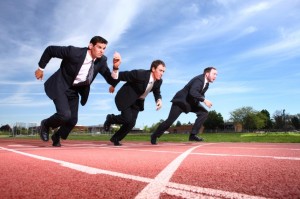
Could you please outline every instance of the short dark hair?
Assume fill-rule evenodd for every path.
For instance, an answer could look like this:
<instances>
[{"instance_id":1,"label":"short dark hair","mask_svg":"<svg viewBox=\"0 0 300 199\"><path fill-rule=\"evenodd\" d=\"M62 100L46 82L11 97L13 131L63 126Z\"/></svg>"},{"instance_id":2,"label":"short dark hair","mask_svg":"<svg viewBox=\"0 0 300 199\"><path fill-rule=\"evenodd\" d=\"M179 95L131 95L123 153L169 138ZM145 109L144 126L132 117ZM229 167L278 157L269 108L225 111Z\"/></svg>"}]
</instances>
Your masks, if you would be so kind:
<instances>
[{"instance_id":1,"label":"short dark hair","mask_svg":"<svg viewBox=\"0 0 300 199\"><path fill-rule=\"evenodd\" d=\"M94 45L98 44L96 43L108 44L108 41L102 37L100 36L95 36L90 40L90 44L91 43Z\"/></svg>"},{"instance_id":2,"label":"short dark hair","mask_svg":"<svg viewBox=\"0 0 300 199\"><path fill-rule=\"evenodd\" d=\"M209 73L212 69L216 70L216 68L211 66L212 67L208 67L204 69L203 74Z\"/></svg>"},{"instance_id":3,"label":"short dark hair","mask_svg":"<svg viewBox=\"0 0 300 199\"><path fill-rule=\"evenodd\" d=\"M156 69L160 64L164 66L162 67L166 67L164 62L161 60L154 60L151 64L150 70L152 70L152 68Z\"/></svg>"}]
</instances>

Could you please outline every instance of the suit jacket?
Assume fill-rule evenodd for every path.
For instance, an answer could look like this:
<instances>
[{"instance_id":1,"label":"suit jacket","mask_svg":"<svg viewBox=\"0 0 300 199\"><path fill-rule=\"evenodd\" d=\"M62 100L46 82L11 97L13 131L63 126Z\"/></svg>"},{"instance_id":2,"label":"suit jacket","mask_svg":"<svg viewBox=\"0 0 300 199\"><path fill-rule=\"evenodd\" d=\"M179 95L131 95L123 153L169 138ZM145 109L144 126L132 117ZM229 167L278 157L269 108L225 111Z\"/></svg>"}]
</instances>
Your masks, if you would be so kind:
<instances>
[{"instance_id":1,"label":"suit jacket","mask_svg":"<svg viewBox=\"0 0 300 199\"><path fill-rule=\"evenodd\" d=\"M126 81L126 82L119 90L116 95L115 100L116 105L119 111L121 111L131 106L137 106L138 110L143 111L144 109L144 100L139 100L139 98L145 91L147 87L150 77L151 71L149 70L131 70L133 71L129 71L119 72L119 75L118 80L122 81ZM162 79L160 80L156 80L150 92L153 92L154 97L156 101L161 98L160 89L160 87L162 83Z\"/></svg>"},{"instance_id":2,"label":"suit jacket","mask_svg":"<svg viewBox=\"0 0 300 199\"><path fill-rule=\"evenodd\" d=\"M72 87L74 81L79 72L80 69L83 64L88 48L81 48L70 46L65 47L57 46L48 46L43 53L39 62L39 67L44 69L51 58L58 58L62 59L59 69L46 81L44 85L46 94L50 99L54 100L59 96L65 94L68 89ZM103 55L101 58L97 58L94 63L94 72L93 81L99 72L109 84L114 86L119 82L111 77L111 72L107 65L107 57ZM85 86L79 86L77 89L81 97L81 104L84 105L86 104L89 94L90 89L90 85Z\"/></svg>"},{"instance_id":3,"label":"suit jacket","mask_svg":"<svg viewBox=\"0 0 300 199\"><path fill-rule=\"evenodd\" d=\"M205 93L208 88L203 89L204 84L205 80L204 74L192 78L184 88L177 92L171 101L172 102L182 108L185 113L192 112L196 111L200 109L199 102L203 102L205 98Z\"/></svg>"}]
</instances>

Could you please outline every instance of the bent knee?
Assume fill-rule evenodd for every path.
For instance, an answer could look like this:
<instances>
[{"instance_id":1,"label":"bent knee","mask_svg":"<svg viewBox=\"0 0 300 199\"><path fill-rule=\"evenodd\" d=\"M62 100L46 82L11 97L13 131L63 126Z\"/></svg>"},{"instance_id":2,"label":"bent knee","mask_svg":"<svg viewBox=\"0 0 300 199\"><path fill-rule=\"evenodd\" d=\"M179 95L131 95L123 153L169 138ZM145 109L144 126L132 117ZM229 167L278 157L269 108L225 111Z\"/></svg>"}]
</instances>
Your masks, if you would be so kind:
<instances>
[{"instance_id":1,"label":"bent knee","mask_svg":"<svg viewBox=\"0 0 300 199\"><path fill-rule=\"evenodd\" d=\"M67 112L59 113L58 114L59 119L65 123L66 122L70 121L71 119L71 112L69 111L65 111Z\"/></svg>"}]
</instances>

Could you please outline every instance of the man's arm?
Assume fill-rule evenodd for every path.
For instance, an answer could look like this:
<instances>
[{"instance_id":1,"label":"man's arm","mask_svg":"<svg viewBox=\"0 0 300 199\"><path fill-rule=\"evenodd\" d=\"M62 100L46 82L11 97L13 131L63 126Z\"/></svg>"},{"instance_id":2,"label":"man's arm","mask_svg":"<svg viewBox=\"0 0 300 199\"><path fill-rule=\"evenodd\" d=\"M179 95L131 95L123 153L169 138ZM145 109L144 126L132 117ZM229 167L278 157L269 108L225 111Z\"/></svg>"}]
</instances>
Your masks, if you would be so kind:
<instances>
[{"instance_id":1,"label":"man's arm","mask_svg":"<svg viewBox=\"0 0 300 199\"><path fill-rule=\"evenodd\" d=\"M201 93L203 86L203 82L199 79L195 79L192 83L190 88L189 91L189 95L194 104L196 105L200 102L203 102L205 100L205 96L201 94Z\"/></svg>"},{"instance_id":2,"label":"man's arm","mask_svg":"<svg viewBox=\"0 0 300 199\"><path fill-rule=\"evenodd\" d=\"M52 58L54 57L64 59L62 58L68 57L69 54L71 49L71 46L67 47L55 46L48 46L43 53L38 64L39 66L37 70L35 72L35 76L38 80L42 80L43 78L43 72L46 66L51 59Z\"/></svg>"},{"instance_id":3,"label":"man's arm","mask_svg":"<svg viewBox=\"0 0 300 199\"><path fill-rule=\"evenodd\" d=\"M160 81L156 83L158 85L154 85L156 86L152 88L154 89L152 89L156 104L156 110L157 110L161 109L162 105L162 98L160 90L160 88L162 84L162 80L158 80Z\"/></svg>"}]
</instances>

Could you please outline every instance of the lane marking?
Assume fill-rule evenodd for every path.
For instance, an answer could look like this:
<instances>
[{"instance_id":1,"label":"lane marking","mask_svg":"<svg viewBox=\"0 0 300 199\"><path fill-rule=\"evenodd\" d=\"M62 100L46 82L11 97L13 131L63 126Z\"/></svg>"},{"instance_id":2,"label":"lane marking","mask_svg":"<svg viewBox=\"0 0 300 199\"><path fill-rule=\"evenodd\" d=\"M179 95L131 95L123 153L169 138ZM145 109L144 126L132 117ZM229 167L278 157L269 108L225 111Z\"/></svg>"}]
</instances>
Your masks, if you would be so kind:
<instances>
[{"instance_id":1,"label":"lane marking","mask_svg":"<svg viewBox=\"0 0 300 199\"><path fill-rule=\"evenodd\" d=\"M81 144L83 145L78 144L77 147L63 147L59 148L47 147L39 147L31 145L7 145L11 147L13 146L18 148L18 150L25 150L23 151L30 150L60 150L81 149L100 149L98 148L105 149L123 150L130 151L134 151L160 153L181 154L182 152L163 150L138 149L134 148L135 149L129 148L122 148L111 146L107 144L98 144L100 145L94 144ZM259 158L265 158L277 160L283 160L300 161L300 157L279 156L258 155L253 155L233 154L227 154L207 153L203 153L193 152L192 155L214 156L223 157L238 157ZM179 145L175 144L172 146L183 146L183 145ZM231 148L243 148L241 147L228 147ZM212 145L216 143L214 143L209 143L209 145ZM290 150L299 150L297 149L287 149ZM260 148L256 148L260 150L262 149ZM199 146L203 146L205 145L201 145Z\"/></svg>"},{"instance_id":2,"label":"lane marking","mask_svg":"<svg viewBox=\"0 0 300 199\"><path fill-rule=\"evenodd\" d=\"M278 146L274 145L273 145L274 147L273 148L267 147L269 148L259 147L261 148L257 147L229 147L223 146L225 147L219 146L213 148L223 148L230 149L228 148L237 149L243 149L258 150L300 150L299 148L279 148ZM264 145L259 145L262 146Z\"/></svg>"},{"instance_id":3,"label":"lane marking","mask_svg":"<svg viewBox=\"0 0 300 199\"><path fill-rule=\"evenodd\" d=\"M167 182L163 191L163 193L169 194L169 192L172 192L172 195L175 195L179 197L186 198L191 198L188 196L195 196L195 198L206 198L202 196L211 196L210 198L220 197L225 198L238 199L242 198L247 199L265 199L262 197L252 196L250 195L233 192L219 190L215 189L205 188L177 183ZM65 167L85 173L90 174L100 174L113 176L122 178L128 180L134 180L139 182L148 183L152 183L155 179L127 174L100 169L82 165L68 162L54 159L41 156L23 152L8 148L0 147L0 149L25 156L26 156L40 160L43 160L60 164L61 166ZM146 199L151 197L145 196ZM204 145L199 145L202 146Z\"/></svg>"},{"instance_id":4,"label":"lane marking","mask_svg":"<svg viewBox=\"0 0 300 199\"><path fill-rule=\"evenodd\" d=\"M214 199L216 198L220 198L225 199L223 198L242 199L240 198L247 199L266 199L265 197L255 196L233 192L219 190L208 188L199 187L195 186L182 184L169 182L165 191L167 193L171 195L174 195L189 199L192 198L199 198L201 199L206 198L210 198Z\"/></svg>"},{"instance_id":5,"label":"lane marking","mask_svg":"<svg viewBox=\"0 0 300 199\"><path fill-rule=\"evenodd\" d=\"M170 179L186 157L195 149L201 146L206 146L204 145L198 145L200 146L195 146L187 150L183 153L180 155L169 164L155 177L153 181L146 186L135 198L136 199L141 199L148 198L155 199L159 199L161 193L164 192L166 186Z\"/></svg>"},{"instance_id":6,"label":"lane marking","mask_svg":"<svg viewBox=\"0 0 300 199\"><path fill-rule=\"evenodd\" d=\"M109 175L123 178L128 179L136 180L137 181L149 183L152 180L149 178L141 177L122 173L105 170L100 169L82 165L78 164L55 159L37 155L32 154L11 149L0 147L0 149L8 151L22 155L41 160L52 162L59 164L64 167L65 167L82 172L89 174L105 174Z\"/></svg>"},{"instance_id":7,"label":"lane marking","mask_svg":"<svg viewBox=\"0 0 300 199\"><path fill-rule=\"evenodd\" d=\"M192 153L190 154L197 155L210 156L227 157L242 157L259 158L267 158L283 160L288 160L299 161L300 159L300 157L292 157L276 156L272 156L256 155L247 155L231 154L221 154L205 153Z\"/></svg>"}]
</instances>

